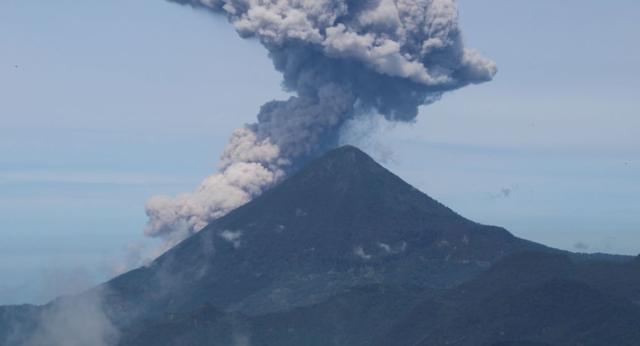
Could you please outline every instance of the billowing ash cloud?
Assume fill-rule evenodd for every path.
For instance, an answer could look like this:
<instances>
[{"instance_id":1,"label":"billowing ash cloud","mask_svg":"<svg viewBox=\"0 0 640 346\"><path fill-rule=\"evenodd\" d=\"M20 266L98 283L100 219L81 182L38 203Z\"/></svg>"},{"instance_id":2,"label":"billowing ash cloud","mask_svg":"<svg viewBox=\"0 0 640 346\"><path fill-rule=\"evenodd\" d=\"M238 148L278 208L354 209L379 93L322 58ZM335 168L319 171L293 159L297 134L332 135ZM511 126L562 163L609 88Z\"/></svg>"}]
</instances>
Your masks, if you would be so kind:
<instances>
[{"instance_id":1,"label":"billowing ash cloud","mask_svg":"<svg viewBox=\"0 0 640 346\"><path fill-rule=\"evenodd\" d=\"M392 121L413 121L418 113L418 107L435 101L445 92L471 84L490 81L496 72L495 64L478 53L464 47L458 21L457 6L455 0L171 0L178 3L225 15L241 36L257 38L267 49L276 69L284 75L283 87L296 95L285 101L271 101L262 106L256 122L236 131L222 157L219 172L205 179L196 191L173 198L153 197L146 206L149 221L146 231L147 235L163 237L174 242L202 228L208 223L258 195L305 161L337 145L340 127L354 117L377 113Z\"/></svg>"}]
</instances>

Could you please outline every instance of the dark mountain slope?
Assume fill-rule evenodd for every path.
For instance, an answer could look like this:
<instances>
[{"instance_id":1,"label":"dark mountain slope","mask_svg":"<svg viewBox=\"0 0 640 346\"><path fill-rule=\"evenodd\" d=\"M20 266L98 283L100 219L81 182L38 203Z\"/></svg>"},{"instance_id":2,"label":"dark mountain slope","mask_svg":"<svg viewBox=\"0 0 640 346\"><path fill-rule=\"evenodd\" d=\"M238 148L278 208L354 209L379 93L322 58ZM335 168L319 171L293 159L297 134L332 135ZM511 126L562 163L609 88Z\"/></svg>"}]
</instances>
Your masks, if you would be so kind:
<instances>
[{"instance_id":1,"label":"dark mountain slope","mask_svg":"<svg viewBox=\"0 0 640 346\"><path fill-rule=\"evenodd\" d=\"M212 346L249 345L250 336L249 319L241 314L226 313L208 305L206 305L188 314L168 314L162 319L134 328L124 330L119 345L136 346L146 346L150 345L161 346L203 345Z\"/></svg>"},{"instance_id":2,"label":"dark mountain slope","mask_svg":"<svg viewBox=\"0 0 640 346\"><path fill-rule=\"evenodd\" d=\"M0 345L19 345L24 338L24 336L36 328L36 318L40 313L41 308L33 305L21 305L19 306L0 306Z\"/></svg>"},{"instance_id":3,"label":"dark mountain slope","mask_svg":"<svg viewBox=\"0 0 640 346\"><path fill-rule=\"evenodd\" d=\"M317 303L355 286L375 284L407 284L425 287L448 287L464 281L485 269L489 264L507 254L528 249L547 249L542 246L515 237L502 228L481 225L466 219L404 182L355 147L346 146L330 152L255 200L214 222L196 235L186 240L159 258L149 268L141 268L108 282L109 301L117 320L126 320L144 307L142 314L149 317L167 311L190 311L206 304L228 311L240 311L249 315L274 312Z\"/></svg>"},{"instance_id":4,"label":"dark mountain slope","mask_svg":"<svg viewBox=\"0 0 640 346\"><path fill-rule=\"evenodd\" d=\"M625 262L618 265L616 263L597 261L591 261L581 266L575 275L577 279L589 282L592 286L597 288L621 299L627 299L639 305L640 305L640 256L633 260Z\"/></svg>"},{"instance_id":5,"label":"dark mountain slope","mask_svg":"<svg viewBox=\"0 0 640 346\"><path fill-rule=\"evenodd\" d=\"M399 345L492 345L498 343L539 343L545 345L640 345L640 307L631 300L607 289L598 288L600 281L595 274L594 263L574 263L568 256L548 253L523 253L507 257L473 280L447 292L437 302L431 301L417 305L414 310L398 323L394 329L379 345L384 345L393 340ZM622 271L637 278L640 274L640 268L629 269L630 263L607 263L612 278ZM640 285L635 284L626 289L639 290Z\"/></svg>"},{"instance_id":6,"label":"dark mountain slope","mask_svg":"<svg viewBox=\"0 0 640 346\"><path fill-rule=\"evenodd\" d=\"M130 334L125 334L120 345L134 346L151 345L165 346L174 345L205 345L212 339L214 345L235 345L233 338L240 338L253 346L275 345L280 346L319 346L336 345L363 346L372 344L390 331L394 320L407 313L416 301L428 295L427 291L396 287L387 287L375 285L355 288L331 298L321 303L282 312L250 317L234 313L224 313L210 306L206 306L190 314L167 316L163 322L146 325L142 329Z\"/></svg>"}]
</instances>

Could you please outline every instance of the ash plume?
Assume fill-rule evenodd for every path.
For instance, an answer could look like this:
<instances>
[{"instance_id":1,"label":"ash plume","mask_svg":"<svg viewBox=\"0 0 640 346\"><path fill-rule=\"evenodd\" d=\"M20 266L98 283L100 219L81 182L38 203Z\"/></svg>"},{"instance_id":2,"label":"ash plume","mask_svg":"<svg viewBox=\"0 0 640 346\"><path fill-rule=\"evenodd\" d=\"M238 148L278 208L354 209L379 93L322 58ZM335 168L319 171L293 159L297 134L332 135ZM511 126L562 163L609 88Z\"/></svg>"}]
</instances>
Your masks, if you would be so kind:
<instances>
[{"instance_id":1,"label":"ash plume","mask_svg":"<svg viewBox=\"0 0 640 346\"><path fill-rule=\"evenodd\" d=\"M348 120L377 113L390 121L410 122L415 120L419 107L438 100L444 92L491 80L497 71L495 64L475 51L464 47L455 0L169 0L176 3L226 16L242 38L257 38L268 51L275 67L283 76L283 87L294 95L287 100L267 102L259 111L256 122L235 131L220 161L219 171L205 179L195 191L175 197L152 197L145 209L150 219L144 233L150 236L164 238L169 246L198 231L210 222L257 196L308 160L337 145L341 128Z\"/></svg>"}]
</instances>

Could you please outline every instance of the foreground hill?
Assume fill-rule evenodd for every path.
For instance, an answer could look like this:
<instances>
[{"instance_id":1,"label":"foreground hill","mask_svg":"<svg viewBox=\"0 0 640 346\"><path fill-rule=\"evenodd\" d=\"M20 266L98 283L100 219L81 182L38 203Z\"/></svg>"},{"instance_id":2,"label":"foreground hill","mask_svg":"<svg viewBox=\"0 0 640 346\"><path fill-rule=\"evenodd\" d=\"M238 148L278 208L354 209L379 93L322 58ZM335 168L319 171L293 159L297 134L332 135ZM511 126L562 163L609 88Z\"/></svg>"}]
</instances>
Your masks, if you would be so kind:
<instances>
[{"instance_id":1,"label":"foreground hill","mask_svg":"<svg viewBox=\"0 0 640 346\"><path fill-rule=\"evenodd\" d=\"M638 262L622 257L574 255L515 237L503 228L478 224L463 217L401 180L356 148L348 146L331 151L258 198L219 219L155 260L151 265L131 271L77 297L62 298L44 307L0 307L0 340L11 338L12 344L34 343L30 335L42 329L43 318L65 306L81 306L86 301L97 302L88 312L98 309L99 338L104 345L431 345L482 345L496 342L553 345L588 345L584 340L616 340L615 345L631 345L623 340L638 340L632 330L637 325L640 272ZM51 330L67 328L43 323Z\"/></svg>"},{"instance_id":2,"label":"foreground hill","mask_svg":"<svg viewBox=\"0 0 640 346\"><path fill-rule=\"evenodd\" d=\"M603 281L593 263L575 262L566 254L524 252L506 257L476 278L454 288L433 290L416 287L373 285L353 288L316 305L297 308L290 311L254 316L222 312L208 305L187 314L170 316L126 335L121 339L122 345L218 345L236 345L240 340L251 341L252 346L265 345L292 346L357 345L394 345L525 346L640 345L640 263L636 262L599 264L611 269L605 282L614 281L623 272L630 275L626 277L625 294L601 288Z\"/></svg>"}]
</instances>

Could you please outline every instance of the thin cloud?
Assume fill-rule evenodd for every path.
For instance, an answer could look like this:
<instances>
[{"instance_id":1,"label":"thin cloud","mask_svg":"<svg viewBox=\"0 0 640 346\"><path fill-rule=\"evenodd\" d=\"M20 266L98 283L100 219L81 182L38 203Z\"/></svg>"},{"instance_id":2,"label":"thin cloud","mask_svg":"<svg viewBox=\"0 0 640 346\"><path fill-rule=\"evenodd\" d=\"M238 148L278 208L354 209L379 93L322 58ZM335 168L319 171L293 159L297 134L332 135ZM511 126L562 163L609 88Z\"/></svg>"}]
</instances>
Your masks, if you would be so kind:
<instances>
[{"instance_id":1,"label":"thin cloud","mask_svg":"<svg viewBox=\"0 0 640 346\"><path fill-rule=\"evenodd\" d=\"M0 183L10 184L13 183L54 183L67 184L90 185L175 185L190 183L187 181L173 177L142 173L118 172L102 172L98 171L92 172L64 171L42 170L17 170L0 172Z\"/></svg>"}]
</instances>

